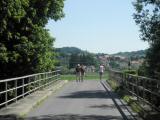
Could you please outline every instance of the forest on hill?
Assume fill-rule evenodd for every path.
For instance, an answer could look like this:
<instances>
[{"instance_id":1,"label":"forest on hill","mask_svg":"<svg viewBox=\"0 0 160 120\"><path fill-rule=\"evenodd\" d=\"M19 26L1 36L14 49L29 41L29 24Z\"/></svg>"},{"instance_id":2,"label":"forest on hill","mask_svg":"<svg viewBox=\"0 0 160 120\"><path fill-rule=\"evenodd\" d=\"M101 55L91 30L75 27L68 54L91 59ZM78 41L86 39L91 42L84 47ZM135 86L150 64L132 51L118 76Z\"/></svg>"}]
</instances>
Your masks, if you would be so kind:
<instances>
[{"instance_id":1,"label":"forest on hill","mask_svg":"<svg viewBox=\"0 0 160 120\"><path fill-rule=\"evenodd\" d=\"M63 47L61 48L57 48L54 50L58 53L66 55L77 54L85 52L84 51L76 47Z\"/></svg>"},{"instance_id":2,"label":"forest on hill","mask_svg":"<svg viewBox=\"0 0 160 120\"><path fill-rule=\"evenodd\" d=\"M56 48L55 51L60 54L67 55L75 54L86 53L91 53L86 51L79 49L81 48L73 47L63 47L61 48ZM120 52L113 54L109 54L115 56L120 56L128 58L133 57L144 58L146 55L146 51L148 50L137 50L139 51L124 52ZM96 54L92 53L90 54L99 55L105 55L108 53L94 53Z\"/></svg>"},{"instance_id":3,"label":"forest on hill","mask_svg":"<svg viewBox=\"0 0 160 120\"><path fill-rule=\"evenodd\" d=\"M140 50L138 51L124 52L120 52L113 54L113 55L125 57L130 58L132 57L137 58L144 58L146 55L146 51L148 50Z\"/></svg>"},{"instance_id":4,"label":"forest on hill","mask_svg":"<svg viewBox=\"0 0 160 120\"><path fill-rule=\"evenodd\" d=\"M135 51L129 52L121 52L114 54L110 55L105 53L91 53L87 51L81 50L80 48L74 47L64 47L62 48L56 48L55 50L57 54L57 62L58 60L57 66L63 66L63 68L67 69L71 69L75 67L78 64L82 64L88 66L95 66L97 68L100 63L104 64L105 65L110 64L108 63L109 58L111 60L110 62L112 67L116 66L118 65L119 67L115 67L117 68L121 67L118 64L122 64L123 61L123 65L127 66L128 62L127 60L131 59L133 61L137 61L138 63L138 64L137 68L141 63L139 63L139 60L144 59L146 50ZM116 59L118 55L118 60L117 58L115 62L115 57ZM122 60L123 59L120 57L126 58ZM112 65L114 62L114 65L112 66ZM135 66L134 63L133 66Z\"/></svg>"},{"instance_id":5,"label":"forest on hill","mask_svg":"<svg viewBox=\"0 0 160 120\"><path fill-rule=\"evenodd\" d=\"M98 61L95 54L91 53L87 51L85 51L75 47L65 47L61 48L56 48L55 50L57 54L57 58L56 58L58 62L57 61L57 66L63 66L62 70L66 72L64 73L68 73L67 71L70 69L74 68L77 64L82 64L86 66L96 66L98 65Z\"/></svg>"}]
</instances>

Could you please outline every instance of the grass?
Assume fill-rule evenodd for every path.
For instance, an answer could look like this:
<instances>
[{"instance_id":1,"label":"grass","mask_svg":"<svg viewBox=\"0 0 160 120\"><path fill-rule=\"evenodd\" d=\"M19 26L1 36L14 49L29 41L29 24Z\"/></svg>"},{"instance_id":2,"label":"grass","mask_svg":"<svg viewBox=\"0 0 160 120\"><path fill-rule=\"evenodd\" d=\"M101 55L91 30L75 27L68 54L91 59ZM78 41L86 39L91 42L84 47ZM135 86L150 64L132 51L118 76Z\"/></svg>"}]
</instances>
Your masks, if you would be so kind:
<instances>
[{"instance_id":1,"label":"grass","mask_svg":"<svg viewBox=\"0 0 160 120\"><path fill-rule=\"evenodd\" d=\"M114 90L115 92L118 87L118 85L116 81L115 80L111 80L107 79L107 81L113 90Z\"/></svg>"},{"instance_id":2,"label":"grass","mask_svg":"<svg viewBox=\"0 0 160 120\"><path fill-rule=\"evenodd\" d=\"M108 79L107 81L110 86L111 86L112 90L116 92L120 97L122 99L129 105L134 112L138 113L139 116L146 120L160 120L160 114L156 112L154 112L150 114L148 110L148 112L141 107L144 107L139 104L142 104L138 102L140 101L135 100L134 97L133 97L126 92L123 87L119 86L115 80L110 80Z\"/></svg>"},{"instance_id":3,"label":"grass","mask_svg":"<svg viewBox=\"0 0 160 120\"><path fill-rule=\"evenodd\" d=\"M107 81L111 87L113 91L115 91L120 97L122 99L130 106L133 111L139 114L140 113L143 111L142 107L140 107L140 106L136 100L134 100L132 96L128 95L124 89L118 85L116 81L114 80L107 80Z\"/></svg>"},{"instance_id":4,"label":"grass","mask_svg":"<svg viewBox=\"0 0 160 120\"><path fill-rule=\"evenodd\" d=\"M66 75L61 75L61 80L75 80L75 75L68 74Z\"/></svg>"},{"instance_id":5,"label":"grass","mask_svg":"<svg viewBox=\"0 0 160 120\"><path fill-rule=\"evenodd\" d=\"M86 73L84 77L84 80L99 80L99 74L97 73ZM73 74L69 74L65 75L61 75L61 79L64 80L75 80L76 78L77 77ZM105 73L104 72L103 77L102 79L106 79L104 80L108 79L108 75L109 74Z\"/></svg>"},{"instance_id":6,"label":"grass","mask_svg":"<svg viewBox=\"0 0 160 120\"><path fill-rule=\"evenodd\" d=\"M143 111L143 110L138 104L135 100L133 100L131 96L125 95L123 98L124 101L128 103L128 104L134 112L139 113Z\"/></svg>"}]
</instances>

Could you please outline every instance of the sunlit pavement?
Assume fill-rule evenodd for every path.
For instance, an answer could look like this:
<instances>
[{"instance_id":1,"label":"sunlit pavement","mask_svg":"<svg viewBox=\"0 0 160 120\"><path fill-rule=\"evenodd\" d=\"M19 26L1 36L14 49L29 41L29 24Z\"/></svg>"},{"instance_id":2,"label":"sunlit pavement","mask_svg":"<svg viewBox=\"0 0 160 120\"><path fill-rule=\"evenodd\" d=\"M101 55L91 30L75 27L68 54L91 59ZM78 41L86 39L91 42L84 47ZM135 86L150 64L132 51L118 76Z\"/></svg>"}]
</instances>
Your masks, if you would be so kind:
<instances>
[{"instance_id":1,"label":"sunlit pavement","mask_svg":"<svg viewBox=\"0 0 160 120\"><path fill-rule=\"evenodd\" d=\"M64 87L55 94L51 96L46 100L38 107L34 109L29 113L25 119L26 120L120 120L124 119L113 101L110 96L104 87L100 82L101 81L96 81L92 80L94 81L89 81L79 82L73 81L64 86ZM115 97L114 95L114 99L119 99Z\"/></svg>"}]
</instances>

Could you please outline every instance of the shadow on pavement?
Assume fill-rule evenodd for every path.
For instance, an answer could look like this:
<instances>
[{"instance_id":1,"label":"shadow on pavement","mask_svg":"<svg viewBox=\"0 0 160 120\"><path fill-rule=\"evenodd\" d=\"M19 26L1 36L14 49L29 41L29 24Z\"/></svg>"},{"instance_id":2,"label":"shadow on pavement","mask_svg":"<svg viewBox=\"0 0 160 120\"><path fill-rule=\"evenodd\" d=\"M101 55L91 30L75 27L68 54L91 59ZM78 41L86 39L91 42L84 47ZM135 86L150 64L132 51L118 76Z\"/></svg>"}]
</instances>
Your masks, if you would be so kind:
<instances>
[{"instance_id":1,"label":"shadow on pavement","mask_svg":"<svg viewBox=\"0 0 160 120\"><path fill-rule=\"evenodd\" d=\"M27 120L122 120L121 116L115 116L117 117L113 116L104 116L90 115L77 115L68 114L64 115L50 115L40 116L28 118L24 119Z\"/></svg>"},{"instance_id":2,"label":"shadow on pavement","mask_svg":"<svg viewBox=\"0 0 160 120\"><path fill-rule=\"evenodd\" d=\"M113 104L111 105L103 104L102 105L98 105L90 106L90 108L95 108L106 109L110 108L108 109L115 109L117 107Z\"/></svg>"},{"instance_id":3,"label":"shadow on pavement","mask_svg":"<svg viewBox=\"0 0 160 120\"><path fill-rule=\"evenodd\" d=\"M90 91L81 91L70 93L69 95L63 96L59 96L59 98L106 98L107 100L107 98L111 99L111 97L105 92L107 91L101 90L92 91L94 90Z\"/></svg>"},{"instance_id":4,"label":"shadow on pavement","mask_svg":"<svg viewBox=\"0 0 160 120\"><path fill-rule=\"evenodd\" d=\"M0 115L0 120L17 120L17 116L15 115Z\"/></svg>"}]
</instances>

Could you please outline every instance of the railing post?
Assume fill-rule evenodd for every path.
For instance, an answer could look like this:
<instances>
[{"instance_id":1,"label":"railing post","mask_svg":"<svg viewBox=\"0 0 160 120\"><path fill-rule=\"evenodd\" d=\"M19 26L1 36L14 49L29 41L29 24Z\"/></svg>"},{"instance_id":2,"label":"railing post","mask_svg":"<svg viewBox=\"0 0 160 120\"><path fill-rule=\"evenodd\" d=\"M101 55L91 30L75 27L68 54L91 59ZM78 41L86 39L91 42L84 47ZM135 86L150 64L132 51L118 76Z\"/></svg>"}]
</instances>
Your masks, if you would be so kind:
<instances>
[{"instance_id":1,"label":"railing post","mask_svg":"<svg viewBox=\"0 0 160 120\"><path fill-rule=\"evenodd\" d=\"M43 73L42 75L42 80L41 84L45 85L44 84L45 82L45 78ZM41 88L43 91L44 86L42 86Z\"/></svg>"},{"instance_id":2,"label":"railing post","mask_svg":"<svg viewBox=\"0 0 160 120\"><path fill-rule=\"evenodd\" d=\"M46 73L47 77L47 83L49 83L50 79L49 78L49 73ZM48 84L46 85L48 86Z\"/></svg>"},{"instance_id":3,"label":"railing post","mask_svg":"<svg viewBox=\"0 0 160 120\"><path fill-rule=\"evenodd\" d=\"M28 79L28 89L29 93L28 93L30 96L31 87L30 80L30 76Z\"/></svg>"},{"instance_id":4,"label":"railing post","mask_svg":"<svg viewBox=\"0 0 160 120\"><path fill-rule=\"evenodd\" d=\"M44 79L43 76L43 74L40 74L40 80L41 78L40 85L41 85L40 89L43 90L43 87L42 87Z\"/></svg>"},{"instance_id":5,"label":"railing post","mask_svg":"<svg viewBox=\"0 0 160 120\"><path fill-rule=\"evenodd\" d=\"M54 81L55 79L54 72L52 72L52 77Z\"/></svg>"},{"instance_id":6,"label":"railing post","mask_svg":"<svg viewBox=\"0 0 160 120\"><path fill-rule=\"evenodd\" d=\"M55 72L56 76L56 80L58 80L58 71Z\"/></svg>"},{"instance_id":7,"label":"railing post","mask_svg":"<svg viewBox=\"0 0 160 120\"><path fill-rule=\"evenodd\" d=\"M45 72L43 76L44 78L44 87L42 88L46 87L46 74Z\"/></svg>"},{"instance_id":8,"label":"railing post","mask_svg":"<svg viewBox=\"0 0 160 120\"><path fill-rule=\"evenodd\" d=\"M46 73L44 73L44 87L46 87Z\"/></svg>"},{"instance_id":9,"label":"railing post","mask_svg":"<svg viewBox=\"0 0 160 120\"><path fill-rule=\"evenodd\" d=\"M35 93L36 89L35 91L36 85L36 76L34 76L34 81L33 85L34 89L33 87Z\"/></svg>"},{"instance_id":10,"label":"railing post","mask_svg":"<svg viewBox=\"0 0 160 120\"><path fill-rule=\"evenodd\" d=\"M49 81L49 73L46 73L47 77L47 84Z\"/></svg>"},{"instance_id":11,"label":"railing post","mask_svg":"<svg viewBox=\"0 0 160 120\"><path fill-rule=\"evenodd\" d=\"M40 85L41 81L40 82L41 77L39 73L38 76L38 81L39 79L38 83L39 91L40 89L41 83Z\"/></svg>"},{"instance_id":12,"label":"railing post","mask_svg":"<svg viewBox=\"0 0 160 120\"><path fill-rule=\"evenodd\" d=\"M145 89L146 88L145 84L146 86L145 82L146 82L144 78L142 84L143 82L143 98L145 101ZM143 105L146 105L144 103L143 101Z\"/></svg>"},{"instance_id":13,"label":"railing post","mask_svg":"<svg viewBox=\"0 0 160 120\"><path fill-rule=\"evenodd\" d=\"M132 85L131 83L132 87L132 92L135 93L135 89L133 88L135 88L134 83L135 85L135 79L132 75L131 77L131 79L132 83L131 81ZM131 95L134 96L134 94Z\"/></svg>"},{"instance_id":14,"label":"railing post","mask_svg":"<svg viewBox=\"0 0 160 120\"><path fill-rule=\"evenodd\" d=\"M17 102L17 80L15 80L15 98L16 96L15 102Z\"/></svg>"},{"instance_id":15,"label":"railing post","mask_svg":"<svg viewBox=\"0 0 160 120\"><path fill-rule=\"evenodd\" d=\"M50 72L50 80L53 81L52 74L52 72Z\"/></svg>"},{"instance_id":16,"label":"railing post","mask_svg":"<svg viewBox=\"0 0 160 120\"><path fill-rule=\"evenodd\" d=\"M22 90L22 94L24 99L24 77L22 80L22 86L23 84Z\"/></svg>"},{"instance_id":17,"label":"railing post","mask_svg":"<svg viewBox=\"0 0 160 120\"><path fill-rule=\"evenodd\" d=\"M60 69L58 72L59 76L59 81L61 78Z\"/></svg>"},{"instance_id":18,"label":"railing post","mask_svg":"<svg viewBox=\"0 0 160 120\"><path fill-rule=\"evenodd\" d=\"M152 93L149 94L151 94L150 97L151 101L150 101L152 105L154 104L153 100L153 96L154 97ZM150 90L153 91L154 89L153 90L154 84L151 79L151 86ZM150 108L153 110L153 107Z\"/></svg>"},{"instance_id":19,"label":"railing post","mask_svg":"<svg viewBox=\"0 0 160 120\"><path fill-rule=\"evenodd\" d=\"M47 80L47 74L45 72L45 86L46 88Z\"/></svg>"},{"instance_id":20,"label":"railing post","mask_svg":"<svg viewBox=\"0 0 160 120\"><path fill-rule=\"evenodd\" d=\"M58 72L57 70L58 77L57 75L58 78L57 78L59 81L60 75L59 70Z\"/></svg>"},{"instance_id":21,"label":"railing post","mask_svg":"<svg viewBox=\"0 0 160 120\"><path fill-rule=\"evenodd\" d=\"M126 88L128 91L128 76L125 72L125 80Z\"/></svg>"},{"instance_id":22,"label":"railing post","mask_svg":"<svg viewBox=\"0 0 160 120\"><path fill-rule=\"evenodd\" d=\"M8 84L9 83L5 82L5 92L6 90L5 95L5 102L9 101L8 100L8 91L7 93L8 88ZM6 108L8 104L9 103L5 103Z\"/></svg>"},{"instance_id":23,"label":"railing post","mask_svg":"<svg viewBox=\"0 0 160 120\"><path fill-rule=\"evenodd\" d=\"M137 96L139 96L139 92L138 88L139 86L138 82L139 80L137 75L136 80L136 91L137 97L137 101L139 101L139 97Z\"/></svg>"}]
</instances>

